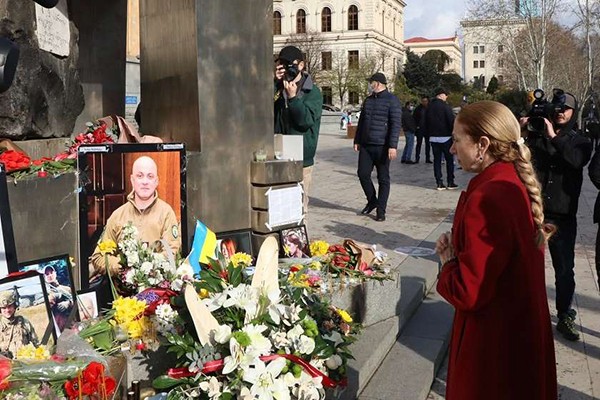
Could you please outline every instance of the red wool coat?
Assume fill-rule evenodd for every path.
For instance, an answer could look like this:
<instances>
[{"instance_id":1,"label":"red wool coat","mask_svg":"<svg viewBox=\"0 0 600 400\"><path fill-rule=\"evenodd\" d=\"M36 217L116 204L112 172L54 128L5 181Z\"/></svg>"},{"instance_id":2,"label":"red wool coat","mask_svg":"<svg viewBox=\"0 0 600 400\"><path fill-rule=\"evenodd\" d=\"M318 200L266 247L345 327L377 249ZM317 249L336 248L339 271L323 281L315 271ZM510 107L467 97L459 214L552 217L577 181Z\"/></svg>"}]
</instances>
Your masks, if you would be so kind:
<instances>
[{"instance_id":1,"label":"red wool coat","mask_svg":"<svg viewBox=\"0 0 600 400\"><path fill-rule=\"evenodd\" d=\"M516 400L557 399L557 388L554 346L544 276L544 249L535 244L535 231L529 199L525 188L511 163L497 162L472 179L466 191L461 194L454 218L452 240L458 261L447 263L440 273L437 290L456 309L454 319L450 349L446 400Z\"/></svg>"}]
</instances>

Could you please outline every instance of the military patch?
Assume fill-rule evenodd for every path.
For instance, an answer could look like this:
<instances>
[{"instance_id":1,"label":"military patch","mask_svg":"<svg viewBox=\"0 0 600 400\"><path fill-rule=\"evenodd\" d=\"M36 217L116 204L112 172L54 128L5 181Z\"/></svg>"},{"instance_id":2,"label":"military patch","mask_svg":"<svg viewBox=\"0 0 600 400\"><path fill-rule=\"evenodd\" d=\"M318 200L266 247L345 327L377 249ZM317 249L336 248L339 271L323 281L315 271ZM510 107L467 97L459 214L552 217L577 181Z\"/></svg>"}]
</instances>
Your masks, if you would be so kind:
<instances>
[{"instance_id":1,"label":"military patch","mask_svg":"<svg viewBox=\"0 0 600 400\"><path fill-rule=\"evenodd\" d=\"M174 238L178 238L179 236L179 230L178 225L173 225L172 230L172 235Z\"/></svg>"}]
</instances>

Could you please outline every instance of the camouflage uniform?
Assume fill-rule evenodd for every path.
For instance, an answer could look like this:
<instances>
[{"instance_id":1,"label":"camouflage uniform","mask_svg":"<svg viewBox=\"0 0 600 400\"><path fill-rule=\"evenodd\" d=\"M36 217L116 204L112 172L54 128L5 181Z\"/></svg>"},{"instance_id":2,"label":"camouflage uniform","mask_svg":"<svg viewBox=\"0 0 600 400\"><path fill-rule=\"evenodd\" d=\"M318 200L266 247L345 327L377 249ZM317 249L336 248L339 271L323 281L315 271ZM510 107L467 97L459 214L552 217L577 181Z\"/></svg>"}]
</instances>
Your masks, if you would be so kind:
<instances>
[{"instance_id":1,"label":"camouflage uniform","mask_svg":"<svg viewBox=\"0 0 600 400\"><path fill-rule=\"evenodd\" d=\"M38 337L32 324L27 319L22 316L14 316L9 319L0 314L0 352L6 355L15 356L19 348L30 343L35 346L39 345ZM16 293L12 290L8 290L0 293L0 307L6 307L16 303L17 299Z\"/></svg>"},{"instance_id":2,"label":"camouflage uniform","mask_svg":"<svg viewBox=\"0 0 600 400\"><path fill-rule=\"evenodd\" d=\"M181 246L181 239L179 226L175 213L169 204L158 198L156 194L152 203L145 210L140 210L136 205L134 199L134 191L127 196L128 201L112 213L108 220L103 233L99 241L111 240L118 244L121 238L122 229L129 221L138 229L140 241L151 244L162 239L167 242L174 254L178 252ZM97 246L91 257L91 262L94 272L90 272L90 277L105 273L105 258ZM119 262L121 258L117 255L108 255L108 264L112 274L118 273L121 268Z\"/></svg>"},{"instance_id":3,"label":"camouflage uniform","mask_svg":"<svg viewBox=\"0 0 600 400\"><path fill-rule=\"evenodd\" d=\"M73 307L73 300L70 287L64 285L56 284L46 283L47 293L48 291L48 297L50 301L52 314L60 332L62 332L66 326L68 319Z\"/></svg>"}]
</instances>

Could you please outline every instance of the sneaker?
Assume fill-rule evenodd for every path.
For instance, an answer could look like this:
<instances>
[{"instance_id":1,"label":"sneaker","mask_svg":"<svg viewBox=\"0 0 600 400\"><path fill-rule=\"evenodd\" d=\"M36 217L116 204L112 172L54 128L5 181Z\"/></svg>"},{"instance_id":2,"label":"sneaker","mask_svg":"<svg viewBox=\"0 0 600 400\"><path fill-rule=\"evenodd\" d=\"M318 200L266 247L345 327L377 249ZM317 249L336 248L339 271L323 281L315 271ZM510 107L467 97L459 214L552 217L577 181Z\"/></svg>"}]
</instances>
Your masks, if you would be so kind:
<instances>
[{"instance_id":1,"label":"sneaker","mask_svg":"<svg viewBox=\"0 0 600 400\"><path fill-rule=\"evenodd\" d=\"M561 333L564 338L570 341L575 341L579 340L580 336L575 326L574 320L570 316L566 316L559 320L556 326L557 331Z\"/></svg>"},{"instance_id":2,"label":"sneaker","mask_svg":"<svg viewBox=\"0 0 600 400\"><path fill-rule=\"evenodd\" d=\"M426 163L431 164L434 162L430 160L426 160Z\"/></svg>"},{"instance_id":3,"label":"sneaker","mask_svg":"<svg viewBox=\"0 0 600 400\"><path fill-rule=\"evenodd\" d=\"M454 182L450 182L447 187L447 189L452 190L457 189L458 187Z\"/></svg>"},{"instance_id":4,"label":"sneaker","mask_svg":"<svg viewBox=\"0 0 600 400\"><path fill-rule=\"evenodd\" d=\"M445 190L446 188L446 186L442 183L438 183L437 185L437 189L438 191Z\"/></svg>"}]
</instances>

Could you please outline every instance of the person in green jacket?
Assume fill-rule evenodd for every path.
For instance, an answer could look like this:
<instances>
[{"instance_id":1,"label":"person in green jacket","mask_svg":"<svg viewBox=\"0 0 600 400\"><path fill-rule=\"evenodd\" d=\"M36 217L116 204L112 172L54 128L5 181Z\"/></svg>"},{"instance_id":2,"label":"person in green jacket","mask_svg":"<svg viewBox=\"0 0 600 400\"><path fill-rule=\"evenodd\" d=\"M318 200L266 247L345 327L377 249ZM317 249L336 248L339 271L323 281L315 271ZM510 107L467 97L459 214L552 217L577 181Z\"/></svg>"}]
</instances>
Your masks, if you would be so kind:
<instances>
[{"instance_id":1,"label":"person in green jacket","mask_svg":"<svg viewBox=\"0 0 600 400\"><path fill-rule=\"evenodd\" d=\"M296 46L286 46L281 50L275 63L274 118L275 134L298 135L303 135L303 173L304 211L306 212L308 204L308 195L311 179L312 169L318 141L323 100L321 93L306 70L306 66L302 52Z\"/></svg>"}]
</instances>

